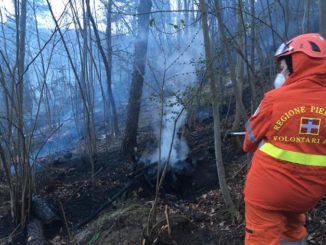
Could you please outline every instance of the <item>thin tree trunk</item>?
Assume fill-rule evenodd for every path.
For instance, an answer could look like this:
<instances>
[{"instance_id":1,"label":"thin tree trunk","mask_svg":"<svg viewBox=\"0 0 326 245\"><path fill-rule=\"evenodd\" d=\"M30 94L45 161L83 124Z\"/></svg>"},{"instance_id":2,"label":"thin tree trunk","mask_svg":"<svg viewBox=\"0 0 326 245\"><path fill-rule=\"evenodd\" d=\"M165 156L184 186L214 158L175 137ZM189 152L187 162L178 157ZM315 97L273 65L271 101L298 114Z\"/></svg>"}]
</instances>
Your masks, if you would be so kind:
<instances>
[{"instance_id":1,"label":"thin tree trunk","mask_svg":"<svg viewBox=\"0 0 326 245\"><path fill-rule=\"evenodd\" d=\"M230 45L228 45L228 40L226 34L225 28L223 24L223 20L220 8L220 0L214 0L215 4L215 9L218 21L218 24L222 42L222 44L225 49L227 59L227 63L230 71L230 74L233 85L234 94L239 104L239 112L245 121L248 120L248 116L242 100L241 101L242 96L242 92L237 82L235 66L232 61L232 51L230 47Z\"/></svg>"},{"instance_id":2,"label":"thin tree trunk","mask_svg":"<svg viewBox=\"0 0 326 245\"><path fill-rule=\"evenodd\" d=\"M310 0L304 0L303 12L302 23L301 29L302 33L307 33L309 30L309 21L310 15L309 17L310 9Z\"/></svg>"},{"instance_id":3,"label":"thin tree trunk","mask_svg":"<svg viewBox=\"0 0 326 245\"><path fill-rule=\"evenodd\" d=\"M266 0L267 4L268 11L268 15L269 23L271 27L271 31L273 43L273 50L276 50L276 43L274 31L274 27L272 19L272 11L271 7L270 0Z\"/></svg>"},{"instance_id":4,"label":"thin tree trunk","mask_svg":"<svg viewBox=\"0 0 326 245\"><path fill-rule=\"evenodd\" d=\"M83 106L83 107L85 111L85 117L86 115L88 121L92 120L90 119L91 115L89 105L87 102L87 95L86 95L84 90L83 85L77 71L76 66L75 66L72 58L71 53L64 38L63 34L56 18L53 12L52 7L49 1L50 0L46 0L51 14L52 18L54 21L57 29L58 29L62 42L64 46L65 51L68 57L68 60L70 64L73 71L73 73L77 82L80 93L82 98ZM88 130L90 129L86 129L86 131Z\"/></svg>"},{"instance_id":5,"label":"thin tree trunk","mask_svg":"<svg viewBox=\"0 0 326 245\"><path fill-rule=\"evenodd\" d=\"M115 102L114 97L112 91L112 80L111 75L112 77L111 65L109 61L107 55L106 57L105 52L101 43L100 37L98 31L95 21L91 13L89 2L87 5L90 21L91 21L95 36L97 45L100 51L104 64L107 77L107 83L108 95L110 102L112 113L113 126L113 130L115 135L119 135L120 133L118 123L118 119L117 115Z\"/></svg>"},{"instance_id":6,"label":"thin tree trunk","mask_svg":"<svg viewBox=\"0 0 326 245\"><path fill-rule=\"evenodd\" d=\"M176 34L177 36L177 50L180 50L181 48L181 41L182 35L181 35L182 33L181 28L182 30L181 22L182 16L182 12L178 12L177 15L177 22L178 28L176 29L178 29ZM181 0L177 0L177 10L181 10L182 8L182 4Z\"/></svg>"},{"instance_id":7,"label":"thin tree trunk","mask_svg":"<svg viewBox=\"0 0 326 245\"><path fill-rule=\"evenodd\" d=\"M95 184L95 176L94 178L95 171L95 167L94 158L96 153L95 138L95 132L93 120L93 114L92 99L90 85L88 67L89 69L88 56L88 40L91 40L88 36L89 23L90 9L88 6L89 4L89 0L86 0L86 4L83 3L83 25L84 27L82 35L83 35L83 42L82 59L81 82L87 104L89 109L88 111L84 110L84 120L86 136L85 137L85 142L91 166L91 179L93 184ZM86 7L86 11L85 9L84 5Z\"/></svg>"},{"instance_id":8,"label":"thin tree trunk","mask_svg":"<svg viewBox=\"0 0 326 245\"><path fill-rule=\"evenodd\" d=\"M112 77L112 0L108 0L107 4L106 21L106 31L105 29L106 37L106 43L107 53L107 57L109 68L109 70L110 74L106 74L111 77ZM105 114L109 115L110 114L105 112ZM113 129L112 124L110 128ZM112 130L113 132L113 134L115 134L114 130ZM105 100L107 99L103 98L104 101L107 101ZM104 104L106 104L105 102Z\"/></svg>"},{"instance_id":9,"label":"thin tree trunk","mask_svg":"<svg viewBox=\"0 0 326 245\"><path fill-rule=\"evenodd\" d=\"M319 0L319 31L321 35L325 38L326 38L326 1L324 0Z\"/></svg>"},{"instance_id":10,"label":"thin tree trunk","mask_svg":"<svg viewBox=\"0 0 326 245\"><path fill-rule=\"evenodd\" d=\"M250 88L251 88L252 102L252 108L251 112L252 112L256 109L258 105L257 100L257 96L255 82L255 74L254 76L255 70L255 59L256 39L256 28L255 9L255 0L250 0L251 24L251 40L250 59L250 64L252 69L248 72Z\"/></svg>"},{"instance_id":11,"label":"thin tree trunk","mask_svg":"<svg viewBox=\"0 0 326 245\"><path fill-rule=\"evenodd\" d=\"M184 22L186 26L191 26L190 25L190 19L189 10L190 0L184 0L184 8L186 11L184 14ZM190 28L186 27L184 31L185 33L185 40L188 40L189 36L189 29Z\"/></svg>"},{"instance_id":12,"label":"thin tree trunk","mask_svg":"<svg viewBox=\"0 0 326 245\"><path fill-rule=\"evenodd\" d=\"M27 6L27 0L22 0L19 9L19 29L17 29L19 38L18 39L17 47L18 49L17 63L18 69L17 93L18 111L17 119L18 121L17 125L18 125L17 144L19 163L21 171L21 206L20 223L22 228L25 227L25 223L30 210L29 209L31 200L31 196L29 196L31 193L31 175L28 154L26 151L24 131L24 85L25 53L25 46L26 28Z\"/></svg>"},{"instance_id":13,"label":"thin tree trunk","mask_svg":"<svg viewBox=\"0 0 326 245\"><path fill-rule=\"evenodd\" d=\"M137 145L137 134L138 124L140 109L142 94L144 78L146 61L148 41L149 29L149 13L151 9L152 4L151 0L144 0L140 1L137 12L142 15L138 15L138 32L136 41L135 46L135 50L133 70L132 79L129 98L128 103L127 115L127 119L125 131L125 135L123 140L122 147L123 151L127 157L132 158L134 157L134 149Z\"/></svg>"},{"instance_id":14,"label":"thin tree trunk","mask_svg":"<svg viewBox=\"0 0 326 245\"><path fill-rule=\"evenodd\" d=\"M206 59L206 63L207 75L210 85L211 93L211 99L213 108L214 128L215 157L216 159L217 172L221 191L222 192L225 203L229 209L231 215L234 217L238 215L238 211L236 209L229 192L227 182L226 184L225 172L223 164L221 146L220 120L219 113L219 102L220 96L219 91L216 86L216 82L213 65L213 61L211 53L207 15L207 11L206 7L205 0L200 0L200 9L202 13L202 21L204 41Z\"/></svg>"},{"instance_id":15,"label":"thin tree trunk","mask_svg":"<svg viewBox=\"0 0 326 245\"><path fill-rule=\"evenodd\" d=\"M231 131L238 131L240 127L241 117L241 106L240 102L242 101L242 96L243 86L242 82L244 79L243 60L239 52L236 56L237 60L236 59L235 69L234 69L236 74L235 79L237 80L231 80L237 85L233 88L238 87L240 92L238 96L241 96L236 98L236 108L235 115ZM242 11L242 0L238 0L238 6L236 16L238 17L236 18L237 24L237 32L238 34L236 39L239 44L240 49L242 49L241 52L244 53L246 58L247 58L247 52L245 48L243 47L246 47L245 42L243 23L244 22L241 11ZM238 137L236 140L239 143Z\"/></svg>"}]
</instances>

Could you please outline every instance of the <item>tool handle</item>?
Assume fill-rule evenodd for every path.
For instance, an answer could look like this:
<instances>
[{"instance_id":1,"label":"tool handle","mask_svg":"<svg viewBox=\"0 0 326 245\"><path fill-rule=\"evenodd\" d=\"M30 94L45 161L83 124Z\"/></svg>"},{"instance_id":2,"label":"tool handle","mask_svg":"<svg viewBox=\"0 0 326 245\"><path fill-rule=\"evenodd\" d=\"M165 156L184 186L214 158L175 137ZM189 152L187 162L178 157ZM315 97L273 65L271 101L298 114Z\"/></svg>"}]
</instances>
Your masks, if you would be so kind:
<instances>
[{"instance_id":1,"label":"tool handle","mask_svg":"<svg viewBox=\"0 0 326 245\"><path fill-rule=\"evenodd\" d=\"M244 136L245 134L245 132L228 132L228 134L226 135L231 136Z\"/></svg>"}]
</instances>

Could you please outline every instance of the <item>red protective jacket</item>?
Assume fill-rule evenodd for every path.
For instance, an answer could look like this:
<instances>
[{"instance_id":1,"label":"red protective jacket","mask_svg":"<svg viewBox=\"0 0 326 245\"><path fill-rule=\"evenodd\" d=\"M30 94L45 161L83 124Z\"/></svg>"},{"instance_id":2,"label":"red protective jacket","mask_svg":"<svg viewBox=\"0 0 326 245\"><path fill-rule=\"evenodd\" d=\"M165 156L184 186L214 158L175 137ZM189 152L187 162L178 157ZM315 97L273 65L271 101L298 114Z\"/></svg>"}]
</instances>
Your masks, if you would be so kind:
<instances>
[{"instance_id":1,"label":"red protective jacket","mask_svg":"<svg viewBox=\"0 0 326 245\"><path fill-rule=\"evenodd\" d=\"M294 73L287 80L282 87L266 93L257 111L249 120L246 125L246 135L243 147L244 151L255 151L247 177L244 190L246 202L265 209L298 212L305 212L316 204L322 197L326 191L326 59L312 59L302 53L293 53L292 60Z\"/></svg>"}]
</instances>

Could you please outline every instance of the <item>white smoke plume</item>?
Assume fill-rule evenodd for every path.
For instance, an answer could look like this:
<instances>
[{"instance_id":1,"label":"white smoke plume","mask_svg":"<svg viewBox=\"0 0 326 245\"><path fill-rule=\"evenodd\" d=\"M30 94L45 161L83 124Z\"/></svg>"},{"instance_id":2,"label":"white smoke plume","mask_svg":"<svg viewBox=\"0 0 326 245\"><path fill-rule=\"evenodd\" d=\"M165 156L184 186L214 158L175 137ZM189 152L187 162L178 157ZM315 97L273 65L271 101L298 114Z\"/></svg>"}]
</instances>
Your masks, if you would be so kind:
<instances>
[{"instance_id":1,"label":"white smoke plume","mask_svg":"<svg viewBox=\"0 0 326 245\"><path fill-rule=\"evenodd\" d=\"M171 149L171 153L169 163L172 164L178 161L184 160L187 156L189 150L185 140L181 137L178 136L178 132L180 128L184 125L187 115L186 111L184 110L182 105L177 102L176 96L171 96L166 99L164 106L165 110L164 109L163 122L163 128L161 138L161 145L160 143L161 151L161 162L163 163L168 160L170 149ZM149 159L151 163L159 161L159 149L156 150L153 155L150 156ZM174 138L173 136L174 126L175 127ZM176 120L176 125L174 124ZM172 150L171 148L172 143Z\"/></svg>"},{"instance_id":2,"label":"white smoke plume","mask_svg":"<svg viewBox=\"0 0 326 245\"><path fill-rule=\"evenodd\" d=\"M152 125L157 139L160 139L160 123L161 119L158 117L163 116L163 122L161 136L161 142L159 142L161 153L161 158L159 155L159 150L158 146L154 153L145 153L142 157L142 161L152 163L158 162L160 158L163 165L168 159L172 141L173 140L172 150L170 156L169 163L172 167L177 162L186 159L189 149L185 139L179 133L180 129L185 123L187 117L187 113L182 104L177 102L177 97L180 98L187 88L193 86L196 80L196 65L202 57L203 51L203 42L199 30L193 30L193 35L184 42L184 47L177 51L167 57L161 56L155 56L151 61L151 65L156 68L151 70L158 71L154 76L165 83L163 87L164 101L164 110L163 115L160 115L160 109L162 105L159 104L153 105ZM173 138L174 125L176 118L178 118L175 130L175 134ZM181 113L180 117L177 116Z\"/></svg>"}]
</instances>

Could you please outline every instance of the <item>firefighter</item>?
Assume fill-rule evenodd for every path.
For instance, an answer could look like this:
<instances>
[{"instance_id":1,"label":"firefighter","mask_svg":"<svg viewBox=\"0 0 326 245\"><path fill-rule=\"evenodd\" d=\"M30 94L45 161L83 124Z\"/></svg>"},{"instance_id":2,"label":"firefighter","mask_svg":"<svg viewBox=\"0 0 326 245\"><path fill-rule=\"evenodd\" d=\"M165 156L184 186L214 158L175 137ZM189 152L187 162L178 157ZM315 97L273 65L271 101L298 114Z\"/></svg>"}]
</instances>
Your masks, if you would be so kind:
<instances>
[{"instance_id":1,"label":"firefighter","mask_svg":"<svg viewBox=\"0 0 326 245\"><path fill-rule=\"evenodd\" d=\"M320 34L310 33L298 36L280 46L275 55L276 60L280 67L280 72L274 83L277 88L266 93L258 109L245 125L246 131L243 147L244 151L254 153L246 179L244 190L245 202L246 229L245 240L245 245L269 245L290 244L294 245L305 244L307 232L304 226L305 222L305 213L316 205L326 191L326 42Z\"/></svg>"}]
</instances>

